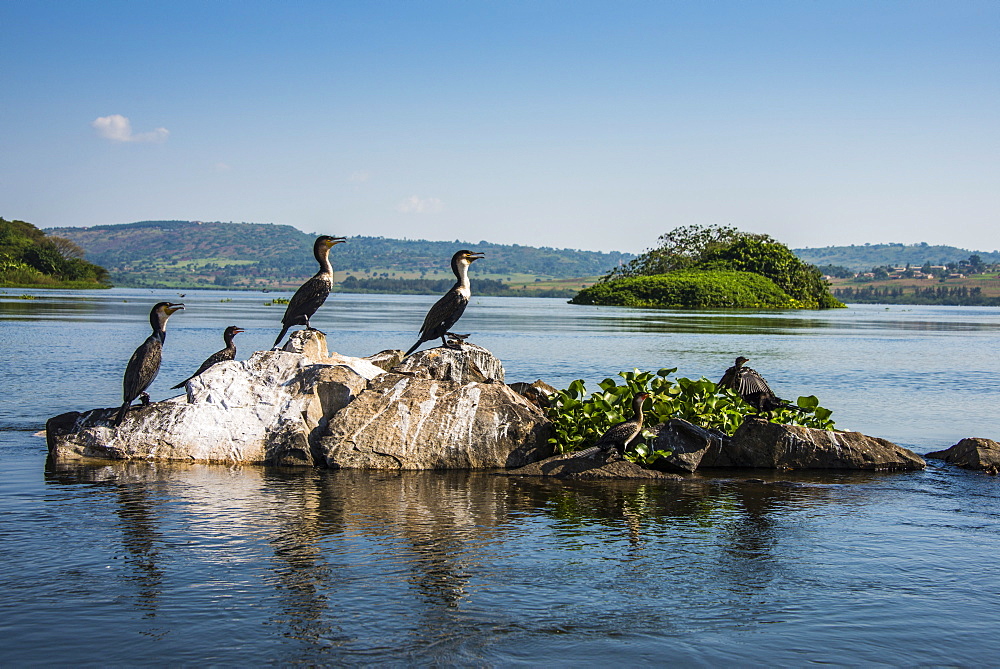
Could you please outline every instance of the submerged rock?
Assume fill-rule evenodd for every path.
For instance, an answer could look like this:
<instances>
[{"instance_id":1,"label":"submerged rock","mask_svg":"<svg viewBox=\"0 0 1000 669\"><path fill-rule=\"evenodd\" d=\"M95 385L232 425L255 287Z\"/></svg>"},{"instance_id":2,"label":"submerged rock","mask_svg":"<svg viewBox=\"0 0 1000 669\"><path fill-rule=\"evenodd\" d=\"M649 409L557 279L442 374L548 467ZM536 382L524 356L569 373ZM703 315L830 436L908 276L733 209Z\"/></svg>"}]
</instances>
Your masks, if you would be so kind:
<instances>
[{"instance_id":1,"label":"submerged rock","mask_svg":"<svg viewBox=\"0 0 1000 669\"><path fill-rule=\"evenodd\" d=\"M742 467L776 469L910 470L922 469L927 465L919 455L886 440L854 432L839 432L772 423L762 419L748 418L736 431L731 439L715 445L706 452L701 462L701 467Z\"/></svg>"},{"instance_id":2,"label":"submerged rock","mask_svg":"<svg viewBox=\"0 0 1000 669\"><path fill-rule=\"evenodd\" d=\"M439 363L426 370L411 362L408 375L388 374L380 365L399 362L393 352L383 352L366 359L327 353L325 336L317 330L302 330L293 334L283 350L257 351L248 360L219 363L188 383L184 395L130 410L119 427L113 426L115 408L63 414L50 420L46 430L50 453L56 461L92 458L111 460L168 460L194 462L261 463L292 465L328 464L339 467L392 468L464 468L518 466L542 456L550 427L543 414L501 383L457 382L433 378L445 368ZM430 349L424 359L446 359L450 377L469 378L486 369L503 379L503 366L487 351L476 346L474 352L452 351L437 357ZM341 455L349 450L336 437L350 433L351 444L383 455L366 458ZM393 434L400 435L396 443L407 453L403 458L385 457L383 453L394 453L392 445L377 442Z\"/></svg>"},{"instance_id":3,"label":"submerged rock","mask_svg":"<svg viewBox=\"0 0 1000 669\"><path fill-rule=\"evenodd\" d=\"M927 458L939 459L965 469L980 470L995 474L1000 470L1000 444L989 439L981 438L966 438L945 450L926 453Z\"/></svg>"}]
</instances>

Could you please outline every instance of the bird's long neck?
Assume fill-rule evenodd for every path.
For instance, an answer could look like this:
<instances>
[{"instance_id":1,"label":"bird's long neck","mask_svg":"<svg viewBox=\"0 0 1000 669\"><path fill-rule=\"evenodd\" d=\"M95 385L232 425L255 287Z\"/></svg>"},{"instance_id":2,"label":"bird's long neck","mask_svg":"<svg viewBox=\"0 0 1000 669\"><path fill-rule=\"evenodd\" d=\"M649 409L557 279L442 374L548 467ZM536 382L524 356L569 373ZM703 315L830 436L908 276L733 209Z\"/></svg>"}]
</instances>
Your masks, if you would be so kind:
<instances>
[{"instance_id":1,"label":"bird's long neck","mask_svg":"<svg viewBox=\"0 0 1000 669\"><path fill-rule=\"evenodd\" d=\"M329 257L329 247L318 247L314 250L314 255L320 267L320 274L328 274L332 276L333 270Z\"/></svg>"},{"instance_id":2,"label":"bird's long neck","mask_svg":"<svg viewBox=\"0 0 1000 669\"><path fill-rule=\"evenodd\" d=\"M228 333L224 335L224 341L226 345L225 348L228 349L235 349L234 338L236 333Z\"/></svg>"},{"instance_id":3,"label":"bird's long neck","mask_svg":"<svg viewBox=\"0 0 1000 669\"><path fill-rule=\"evenodd\" d=\"M634 408L635 409L634 414L633 420L641 426L643 422L643 413L642 406L644 402L640 401L635 403Z\"/></svg>"},{"instance_id":4,"label":"bird's long neck","mask_svg":"<svg viewBox=\"0 0 1000 669\"><path fill-rule=\"evenodd\" d=\"M455 262L452 266L453 271L458 281L454 287L467 296L471 295L471 287L468 272L469 265L466 263Z\"/></svg>"},{"instance_id":5,"label":"bird's long neck","mask_svg":"<svg viewBox=\"0 0 1000 669\"><path fill-rule=\"evenodd\" d=\"M159 339L161 343L165 342L166 332L166 318L156 312L150 316L150 323L153 331L153 335Z\"/></svg>"}]
</instances>

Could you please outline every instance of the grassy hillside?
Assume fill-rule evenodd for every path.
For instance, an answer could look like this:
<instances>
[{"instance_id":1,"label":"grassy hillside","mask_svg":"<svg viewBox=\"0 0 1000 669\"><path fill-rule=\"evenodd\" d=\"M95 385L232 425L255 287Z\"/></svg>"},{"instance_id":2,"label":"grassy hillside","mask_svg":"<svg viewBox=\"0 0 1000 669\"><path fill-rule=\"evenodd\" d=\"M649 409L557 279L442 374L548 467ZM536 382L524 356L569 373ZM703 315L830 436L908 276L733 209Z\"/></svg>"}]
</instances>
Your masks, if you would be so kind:
<instances>
[{"instance_id":1,"label":"grassy hillside","mask_svg":"<svg viewBox=\"0 0 1000 669\"><path fill-rule=\"evenodd\" d=\"M240 223L172 221L149 221L137 223L79 228L57 228L46 231L71 240L87 251L88 258L107 267L116 285L129 286L271 288L293 288L317 269L310 253L315 236L286 225ZM553 282L599 275L632 258L632 254L596 252L462 241L447 242L356 236L334 249L332 257L339 281L352 276L359 280L451 279L450 256L461 248L484 252L487 258L475 264L475 277L502 281L525 292L555 289Z\"/></svg>"},{"instance_id":2,"label":"grassy hillside","mask_svg":"<svg viewBox=\"0 0 1000 669\"><path fill-rule=\"evenodd\" d=\"M793 249L793 253L806 263L819 266L828 265L842 266L854 271L865 271L878 266L921 266L928 262L933 265L945 265L966 260L973 254L978 254L985 263L1000 263L1000 252L972 251L951 246L920 244L898 244L874 244Z\"/></svg>"}]
</instances>

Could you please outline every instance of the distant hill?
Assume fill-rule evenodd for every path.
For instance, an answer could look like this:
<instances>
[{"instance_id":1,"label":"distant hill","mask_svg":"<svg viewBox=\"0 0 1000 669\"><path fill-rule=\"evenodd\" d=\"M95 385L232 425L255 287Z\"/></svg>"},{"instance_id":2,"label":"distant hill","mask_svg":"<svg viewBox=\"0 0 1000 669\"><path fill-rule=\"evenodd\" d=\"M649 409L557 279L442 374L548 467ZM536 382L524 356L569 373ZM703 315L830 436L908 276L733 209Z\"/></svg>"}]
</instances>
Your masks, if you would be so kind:
<instances>
[{"instance_id":1,"label":"distant hill","mask_svg":"<svg viewBox=\"0 0 1000 669\"><path fill-rule=\"evenodd\" d=\"M805 262L818 266L829 265L842 266L855 271L868 270L874 267L890 265L897 266L904 266L908 263L912 266L921 266L928 261L933 265L945 265L950 262L957 263L968 258L973 254L978 254L984 262L990 264L1000 262L1000 252L973 251L950 246L939 245L890 243L793 249L793 253Z\"/></svg>"},{"instance_id":2,"label":"distant hill","mask_svg":"<svg viewBox=\"0 0 1000 669\"><path fill-rule=\"evenodd\" d=\"M123 286L280 288L296 286L317 270L311 252L314 236L287 225L220 222L146 221L137 223L80 228L51 228L45 232L71 240L85 250L88 259L108 269L115 284ZM512 284L600 275L635 256L629 253L610 253L456 240L452 242L390 239L381 237L355 236L333 250L333 260L339 281L348 276L364 279L436 279L452 277L448 260L461 247L485 253L486 258L475 265L475 275Z\"/></svg>"}]
</instances>

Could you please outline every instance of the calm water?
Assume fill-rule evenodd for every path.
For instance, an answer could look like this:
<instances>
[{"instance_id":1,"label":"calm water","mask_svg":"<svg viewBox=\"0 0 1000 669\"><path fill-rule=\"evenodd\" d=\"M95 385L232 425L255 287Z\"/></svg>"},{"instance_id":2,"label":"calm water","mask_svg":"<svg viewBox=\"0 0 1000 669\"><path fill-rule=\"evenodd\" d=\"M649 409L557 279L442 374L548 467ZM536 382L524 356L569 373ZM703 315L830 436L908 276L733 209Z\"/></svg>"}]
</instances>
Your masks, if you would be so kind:
<instances>
[{"instance_id":1,"label":"calm water","mask_svg":"<svg viewBox=\"0 0 1000 669\"><path fill-rule=\"evenodd\" d=\"M913 474L816 476L743 472L676 483L557 483L462 472L383 474L214 466L117 465L46 469L44 440L34 435L54 413L120 403L120 374L130 353L146 335L148 308L176 292L121 290L75 293L10 290L0 294L0 382L5 391L0 420L0 665L268 664L571 664L800 665L813 662L840 664L995 664L994 632L1000 620L1000 578L994 565L1000 542L1000 480L938 464ZM1000 309L861 306L825 313L687 313L575 307L558 300L475 298L459 328L504 359L509 381L542 378L559 387L578 377L593 383L622 369L677 366L681 376L718 378L737 354L746 354L783 397L817 394L841 426L890 439L922 453L951 445L964 436L1000 437L994 371L1000 343ZM274 294L189 292L170 323L163 367L150 393L159 400L221 344L221 330L232 323L249 330L237 338L240 360L272 343L284 307L263 305ZM356 356L409 345L432 297L337 295L316 316L335 350Z\"/></svg>"}]
</instances>

